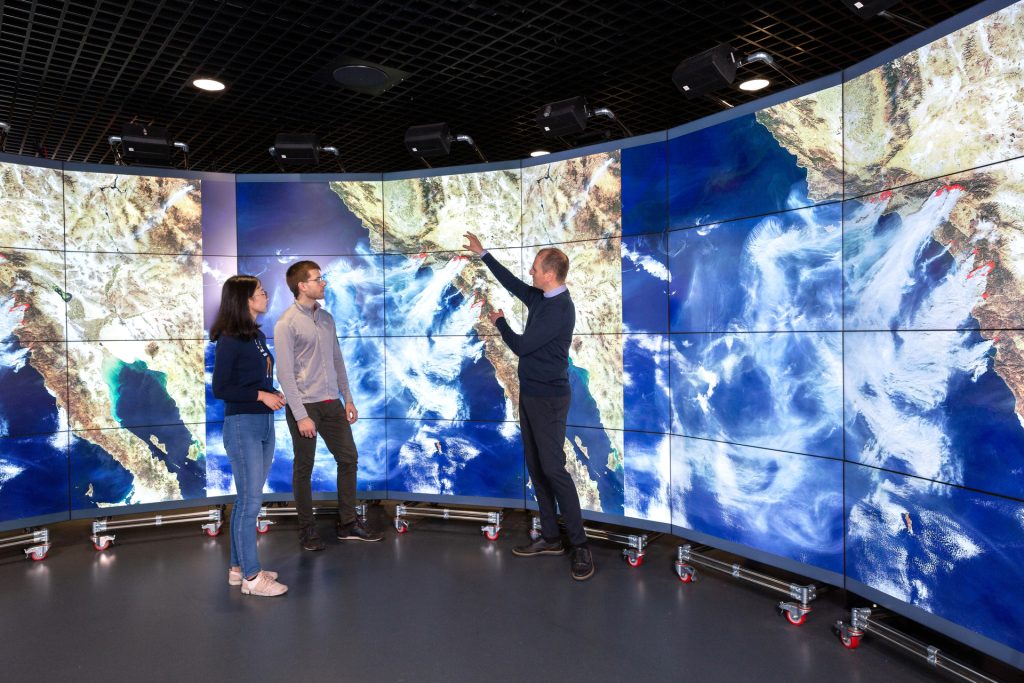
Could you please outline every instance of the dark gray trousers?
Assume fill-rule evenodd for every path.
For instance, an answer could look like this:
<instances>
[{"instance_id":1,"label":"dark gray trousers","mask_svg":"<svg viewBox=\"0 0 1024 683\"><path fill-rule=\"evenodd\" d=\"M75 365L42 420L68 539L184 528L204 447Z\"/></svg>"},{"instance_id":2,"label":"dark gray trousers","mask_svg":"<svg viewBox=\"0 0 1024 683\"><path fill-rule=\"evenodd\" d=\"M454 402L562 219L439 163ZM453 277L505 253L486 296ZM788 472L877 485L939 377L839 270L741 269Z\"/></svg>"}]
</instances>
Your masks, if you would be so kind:
<instances>
[{"instance_id":1,"label":"dark gray trousers","mask_svg":"<svg viewBox=\"0 0 1024 683\"><path fill-rule=\"evenodd\" d=\"M557 541L560 537L555 505L556 501L565 523L570 543L575 546L584 545L587 541L583 526L579 497L573 481L566 468L566 457L564 449L567 416L571 399L570 395L551 397L528 396L520 394L520 419L526 465L534 488L539 507L542 536L549 541Z\"/></svg>"},{"instance_id":2,"label":"dark gray trousers","mask_svg":"<svg viewBox=\"0 0 1024 683\"><path fill-rule=\"evenodd\" d=\"M299 433L296 421L290 408L286 408L286 419L293 443L293 491L300 528L314 524L311 480L315 459L317 439L321 436L337 464L338 519L341 525L355 524L356 486L358 453L342 400L303 404L308 415L316 427L317 437L311 439L304 437Z\"/></svg>"}]
</instances>

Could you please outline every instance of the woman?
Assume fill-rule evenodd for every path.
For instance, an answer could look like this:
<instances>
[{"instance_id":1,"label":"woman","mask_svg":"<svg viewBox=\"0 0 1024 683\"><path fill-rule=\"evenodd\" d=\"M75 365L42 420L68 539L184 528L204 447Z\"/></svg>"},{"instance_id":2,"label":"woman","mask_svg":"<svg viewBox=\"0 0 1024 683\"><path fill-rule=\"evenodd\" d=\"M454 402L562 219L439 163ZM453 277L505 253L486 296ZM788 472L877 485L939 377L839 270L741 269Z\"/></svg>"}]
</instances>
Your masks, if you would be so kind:
<instances>
[{"instance_id":1,"label":"woman","mask_svg":"<svg viewBox=\"0 0 1024 683\"><path fill-rule=\"evenodd\" d=\"M231 555L228 585L241 585L242 594L262 596L277 596L287 592L287 587L277 581L277 573L261 569L256 548L258 514L261 507L263 489L273 460L275 445L274 412L285 405L284 395L273 386L273 358L268 349L266 337L256 324L257 317L268 309L268 295L257 278L247 275L234 275L224 283L218 315L210 330L210 339L216 343L212 388L214 396L225 402L225 417L223 425L223 442L230 462L238 496L230 520Z\"/></svg>"}]
</instances>

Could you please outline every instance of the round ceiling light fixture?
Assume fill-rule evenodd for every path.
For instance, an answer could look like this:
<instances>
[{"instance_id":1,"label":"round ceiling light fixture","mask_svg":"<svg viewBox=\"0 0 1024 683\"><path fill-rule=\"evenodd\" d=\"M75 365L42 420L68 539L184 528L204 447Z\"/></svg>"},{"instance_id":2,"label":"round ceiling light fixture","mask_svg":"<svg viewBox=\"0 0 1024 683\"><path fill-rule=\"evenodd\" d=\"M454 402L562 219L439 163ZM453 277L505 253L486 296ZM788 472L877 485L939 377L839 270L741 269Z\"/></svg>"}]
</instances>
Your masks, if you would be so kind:
<instances>
[{"instance_id":1,"label":"round ceiling light fixture","mask_svg":"<svg viewBox=\"0 0 1024 683\"><path fill-rule=\"evenodd\" d=\"M746 91L757 91L765 88L770 85L770 81L766 79L758 78L743 81L739 86L740 89Z\"/></svg>"},{"instance_id":2,"label":"round ceiling light fixture","mask_svg":"<svg viewBox=\"0 0 1024 683\"><path fill-rule=\"evenodd\" d=\"M345 64L334 69L332 75L335 81L345 87L354 89L365 88L376 88L386 85L389 80L388 74L381 69L374 66L359 64Z\"/></svg>"},{"instance_id":3,"label":"round ceiling light fixture","mask_svg":"<svg viewBox=\"0 0 1024 683\"><path fill-rule=\"evenodd\" d=\"M531 158L532 157L538 157L546 155L548 155L550 152L546 150L535 150L530 153Z\"/></svg>"},{"instance_id":4,"label":"round ceiling light fixture","mask_svg":"<svg viewBox=\"0 0 1024 683\"><path fill-rule=\"evenodd\" d=\"M195 87L202 90L213 92L225 90L225 84L215 79L205 78L197 78L192 81L192 83Z\"/></svg>"}]
</instances>

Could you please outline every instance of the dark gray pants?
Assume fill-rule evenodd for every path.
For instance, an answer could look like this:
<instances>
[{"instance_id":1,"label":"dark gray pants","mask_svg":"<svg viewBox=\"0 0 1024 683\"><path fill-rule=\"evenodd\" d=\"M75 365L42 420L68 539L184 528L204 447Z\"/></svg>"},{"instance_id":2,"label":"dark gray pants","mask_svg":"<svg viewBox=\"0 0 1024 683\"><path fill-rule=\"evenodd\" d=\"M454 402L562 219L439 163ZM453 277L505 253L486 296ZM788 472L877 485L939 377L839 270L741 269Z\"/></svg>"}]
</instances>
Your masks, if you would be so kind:
<instances>
[{"instance_id":1,"label":"dark gray pants","mask_svg":"<svg viewBox=\"0 0 1024 683\"><path fill-rule=\"evenodd\" d=\"M318 437L322 437L337 464L338 517L341 525L349 525L356 521L356 485L358 453L342 400L334 400L315 403L304 404L308 416L314 423ZM293 491L300 527L314 525L311 479L315 460L317 438L306 438L299 433L296 421L290 408L286 408L286 419L293 443L294 460L293 465Z\"/></svg>"},{"instance_id":2,"label":"dark gray pants","mask_svg":"<svg viewBox=\"0 0 1024 683\"><path fill-rule=\"evenodd\" d=\"M570 395L551 397L527 396L520 394L520 419L526 465L534 488L539 508L542 536L549 541L557 541L560 537L555 505L556 501L565 523L570 543L575 546L584 545L587 541L583 526L579 497L573 481L566 468L566 457L564 449L567 416L571 399Z\"/></svg>"}]
</instances>

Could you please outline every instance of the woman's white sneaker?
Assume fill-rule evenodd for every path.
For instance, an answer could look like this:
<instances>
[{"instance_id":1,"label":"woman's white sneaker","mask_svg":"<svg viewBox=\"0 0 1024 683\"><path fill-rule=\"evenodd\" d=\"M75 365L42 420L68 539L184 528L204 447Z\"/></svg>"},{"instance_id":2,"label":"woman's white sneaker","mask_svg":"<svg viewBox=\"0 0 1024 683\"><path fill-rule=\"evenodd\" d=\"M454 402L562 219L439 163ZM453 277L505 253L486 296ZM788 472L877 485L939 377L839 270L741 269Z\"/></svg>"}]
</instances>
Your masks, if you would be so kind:
<instances>
[{"instance_id":1,"label":"woman's white sneaker","mask_svg":"<svg viewBox=\"0 0 1024 683\"><path fill-rule=\"evenodd\" d=\"M288 588L271 577L271 572L261 571L251 580L243 579L241 586L241 594L270 597L282 595L287 592Z\"/></svg>"},{"instance_id":2,"label":"woman's white sneaker","mask_svg":"<svg viewBox=\"0 0 1024 683\"><path fill-rule=\"evenodd\" d=\"M243 578L241 569L229 568L228 583L231 586L241 586ZM277 580L278 575L275 571L264 570L271 578Z\"/></svg>"}]
</instances>

